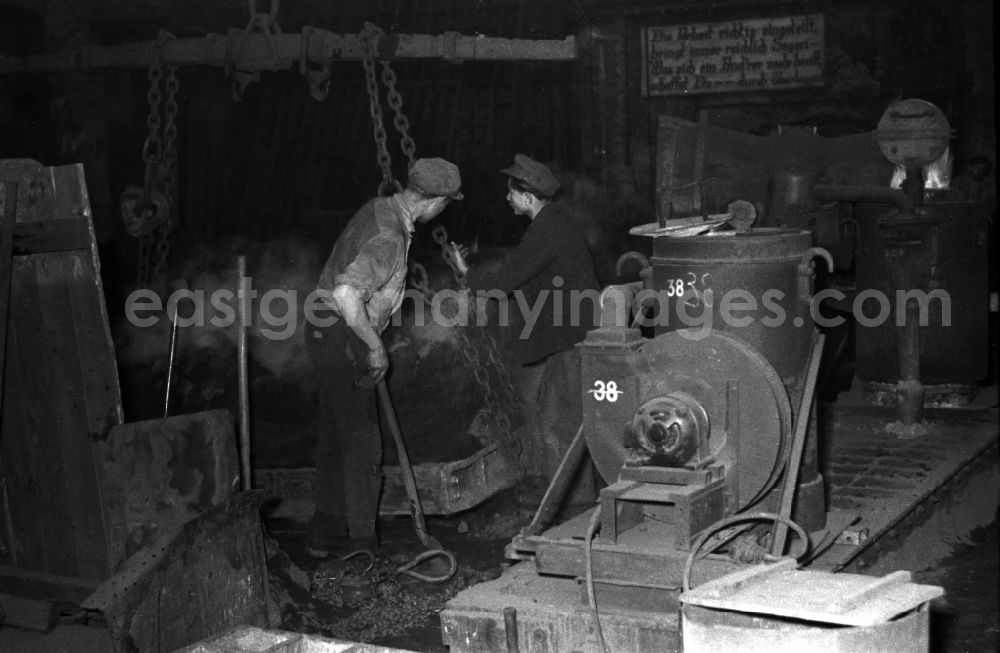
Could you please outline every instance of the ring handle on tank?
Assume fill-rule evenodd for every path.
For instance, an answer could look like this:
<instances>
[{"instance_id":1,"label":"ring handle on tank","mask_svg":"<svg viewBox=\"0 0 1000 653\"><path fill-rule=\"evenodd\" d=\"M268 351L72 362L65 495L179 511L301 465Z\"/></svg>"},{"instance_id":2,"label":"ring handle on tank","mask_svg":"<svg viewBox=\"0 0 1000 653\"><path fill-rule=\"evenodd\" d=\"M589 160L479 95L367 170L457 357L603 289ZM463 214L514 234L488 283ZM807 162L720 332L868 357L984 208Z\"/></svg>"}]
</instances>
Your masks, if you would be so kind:
<instances>
[{"instance_id":1,"label":"ring handle on tank","mask_svg":"<svg viewBox=\"0 0 1000 653\"><path fill-rule=\"evenodd\" d=\"M825 249L821 247L811 247L801 258L797 271L798 277L798 292L800 300L807 304L811 303L813 296L812 282L814 275L814 266L813 261L816 257L820 257L826 262L828 272L832 273L834 269L834 263L832 255Z\"/></svg>"},{"instance_id":2,"label":"ring handle on tank","mask_svg":"<svg viewBox=\"0 0 1000 653\"><path fill-rule=\"evenodd\" d=\"M634 251L627 251L620 256L616 261L615 270L616 278L617 276L620 280L625 264L632 260L640 264L640 268L638 275L640 279L648 280L653 271L649 260L644 254Z\"/></svg>"}]
</instances>

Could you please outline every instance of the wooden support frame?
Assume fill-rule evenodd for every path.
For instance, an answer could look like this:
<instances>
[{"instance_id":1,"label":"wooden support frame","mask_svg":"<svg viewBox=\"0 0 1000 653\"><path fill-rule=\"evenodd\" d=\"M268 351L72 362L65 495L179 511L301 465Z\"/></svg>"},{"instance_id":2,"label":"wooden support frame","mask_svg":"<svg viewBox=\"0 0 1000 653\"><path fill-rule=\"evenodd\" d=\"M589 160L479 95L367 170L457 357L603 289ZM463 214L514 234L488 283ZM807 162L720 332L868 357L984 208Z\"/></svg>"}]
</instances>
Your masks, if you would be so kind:
<instances>
[{"instance_id":1,"label":"wooden support frame","mask_svg":"<svg viewBox=\"0 0 1000 653\"><path fill-rule=\"evenodd\" d=\"M201 65L224 67L233 66L246 71L288 69L305 61L323 65L342 60L362 60L367 51L359 34L338 34L316 28L310 28L300 33L278 33L266 35L258 32L245 33L241 30L231 30L226 34L209 33L203 37L168 39L159 46L161 64L182 66ZM577 58L576 38L572 35L560 40L509 39L447 32L441 35L409 34L383 34L376 41L379 59L441 59L459 62L463 60L525 61L569 61ZM158 45L155 40L110 46L84 47L73 51L13 57L0 56L0 74L46 73L111 68L145 68L151 64Z\"/></svg>"},{"instance_id":2,"label":"wooden support frame","mask_svg":"<svg viewBox=\"0 0 1000 653\"><path fill-rule=\"evenodd\" d=\"M102 444L112 426L123 422L120 391L88 195L82 165L48 167L27 159L0 160L0 183L16 190L16 212L4 216L5 252L9 252L9 310L6 315L7 343L3 358L3 389L0 410L0 478L9 510L5 516L8 552L0 557L0 592L37 598L79 600L86 591L109 574L123 544L109 537L105 481L101 466ZM7 197L6 210L15 206L13 197Z\"/></svg>"}]
</instances>

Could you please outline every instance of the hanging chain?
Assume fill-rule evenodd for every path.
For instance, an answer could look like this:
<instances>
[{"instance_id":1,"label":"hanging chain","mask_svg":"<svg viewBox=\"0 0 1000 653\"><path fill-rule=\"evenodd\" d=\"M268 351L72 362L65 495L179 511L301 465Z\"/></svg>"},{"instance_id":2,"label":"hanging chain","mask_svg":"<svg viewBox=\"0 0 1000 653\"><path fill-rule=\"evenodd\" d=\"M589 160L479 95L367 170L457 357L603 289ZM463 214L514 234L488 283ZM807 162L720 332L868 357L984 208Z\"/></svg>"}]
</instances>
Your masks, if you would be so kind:
<instances>
[{"instance_id":1,"label":"hanging chain","mask_svg":"<svg viewBox=\"0 0 1000 653\"><path fill-rule=\"evenodd\" d=\"M162 95L160 89L160 83L162 76L162 69L160 63L160 57L157 53L153 58L147 73L150 84L147 94L147 98L149 109L146 122L148 130L143 146L142 155L143 161L149 166L158 164L161 158L163 149L159 133L162 122L160 114L160 104L162 100Z\"/></svg>"},{"instance_id":2,"label":"hanging chain","mask_svg":"<svg viewBox=\"0 0 1000 653\"><path fill-rule=\"evenodd\" d=\"M387 102L394 112L394 118L393 123L400 135L400 146L410 165L414 164L416 146L414 140L409 134L410 125L408 119L402 110L402 98L396 87L397 78L395 73L392 69L388 60L382 62L382 80L387 89Z\"/></svg>"},{"instance_id":3,"label":"hanging chain","mask_svg":"<svg viewBox=\"0 0 1000 653\"><path fill-rule=\"evenodd\" d=\"M163 131L163 148L161 166L162 193L166 196L169 209L165 222L157 229L155 250L156 262L153 268L153 275L150 281L157 288L166 291L167 265L170 247L169 235L172 230L177 205L178 189L176 188L177 158L176 138L177 134L176 118L178 109L176 94L179 88L179 83L176 75L177 66L169 66L165 84L167 97L164 109L165 124Z\"/></svg>"},{"instance_id":4,"label":"hanging chain","mask_svg":"<svg viewBox=\"0 0 1000 653\"><path fill-rule=\"evenodd\" d=\"M492 415L503 433L509 435L511 431L511 422L505 407L518 405L517 393L511 382L496 339L487 325L487 320L480 320L477 314L477 307L472 294L468 292L467 280L460 272L450 250L453 245L449 241L446 229L441 225L436 225L432 232L433 239L442 247L442 256L452 269L456 282L467 292L469 320L479 328L481 342L485 344L485 353L473 345L464 328L458 329L458 341L461 352L469 363L476 380L482 388L488 414ZM411 265L413 275L412 283L421 293L426 304L430 305L434 295L428 288L426 271L418 262ZM500 387L504 395L502 399L493 389L495 385Z\"/></svg>"},{"instance_id":5,"label":"hanging chain","mask_svg":"<svg viewBox=\"0 0 1000 653\"><path fill-rule=\"evenodd\" d=\"M378 163L381 169L383 180L380 186L380 194L389 194L394 190L398 191L401 187L398 181L394 178L391 167L391 156L388 151L386 131L383 122L383 114L379 94L379 89L375 71L375 58L377 54L376 39L383 34L380 28L368 22L361 34L361 38L365 45L366 51L362 61L366 77L366 84L369 97L369 106L373 127L373 133L376 146L376 154Z\"/></svg>"},{"instance_id":6,"label":"hanging chain","mask_svg":"<svg viewBox=\"0 0 1000 653\"><path fill-rule=\"evenodd\" d=\"M150 282L150 263L154 239L152 230L147 228L151 218L155 216L157 204L153 200L155 182L163 154L163 143L160 137L162 122L160 107L162 100L160 85L162 77L160 38L153 47L154 48L147 74L149 85L146 97L149 109L146 120L147 132L142 149L142 156L145 166L144 182L142 188L131 187L127 189L122 198L122 216L126 223L126 229L138 238L137 265L137 282L140 287L148 287Z\"/></svg>"}]
</instances>

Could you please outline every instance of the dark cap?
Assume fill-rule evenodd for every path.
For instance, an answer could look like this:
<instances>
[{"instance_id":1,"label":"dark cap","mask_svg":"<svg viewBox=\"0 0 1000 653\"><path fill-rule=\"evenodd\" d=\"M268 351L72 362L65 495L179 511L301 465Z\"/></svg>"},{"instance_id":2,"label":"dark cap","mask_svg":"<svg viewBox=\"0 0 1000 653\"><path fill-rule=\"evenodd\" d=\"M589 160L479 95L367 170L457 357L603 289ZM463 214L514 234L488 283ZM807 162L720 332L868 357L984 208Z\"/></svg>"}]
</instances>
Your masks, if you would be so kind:
<instances>
[{"instance_id":1,"label":"dark cap","mask_svg":"<svg viewBox=\"0 0 1000 653\"><path fill-rule=\"evenodd\" d=\"M523 154L516 154L514 166L503 169L502 173L526 183L545 197L552 197L562 186L549 169L544 165Z\"/></svg>"},{"instance_id":2,"label":"dark cap","mask_svg":"<svg viewBox=\"0 0 1000 653\"><path fill-rule=\"evenodd\" d=\"M409 169L408 178L408 186L429 195L447 197L460 201L464 195L460 192L461 180L458 167L442 158L423 158L415 161Z\"/></svg>"}]
</instances>

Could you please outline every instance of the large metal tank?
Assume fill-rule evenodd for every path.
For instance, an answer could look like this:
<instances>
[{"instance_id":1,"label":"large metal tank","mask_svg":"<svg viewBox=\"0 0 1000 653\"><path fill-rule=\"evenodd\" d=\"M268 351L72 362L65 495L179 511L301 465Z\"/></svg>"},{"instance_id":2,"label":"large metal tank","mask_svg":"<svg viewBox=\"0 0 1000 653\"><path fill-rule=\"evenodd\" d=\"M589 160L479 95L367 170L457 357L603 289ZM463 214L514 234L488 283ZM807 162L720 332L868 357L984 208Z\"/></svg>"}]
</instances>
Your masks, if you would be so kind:
<instances>
[{"instance_id":1,"label":"large metal tank","mask_svg":"<svg viewBox=\"0 0 1000 653\"><path fill-rule=\"evenodd\" d=\"M811 232L804 230L764 228L740 232L734 231L684 238L656 238L653 243L652 288L658 292L659 312L654 321L654 330L657 334L687 327L716 329L728 332L751 345L765 357L788 384L803 372L809 352L814 323L810 314L815 257L830 255L812 246Z\"/></svg>"}]
</instances>

